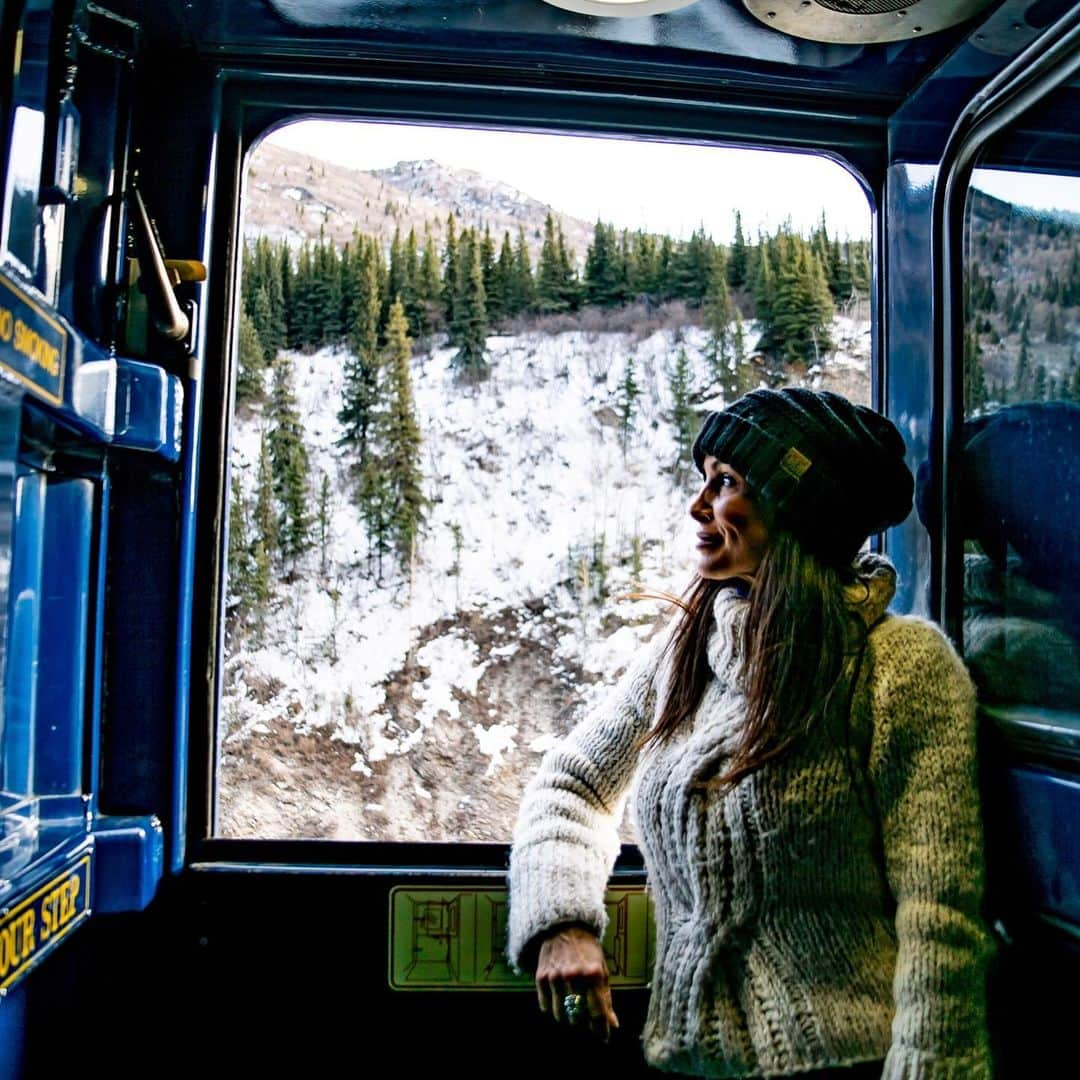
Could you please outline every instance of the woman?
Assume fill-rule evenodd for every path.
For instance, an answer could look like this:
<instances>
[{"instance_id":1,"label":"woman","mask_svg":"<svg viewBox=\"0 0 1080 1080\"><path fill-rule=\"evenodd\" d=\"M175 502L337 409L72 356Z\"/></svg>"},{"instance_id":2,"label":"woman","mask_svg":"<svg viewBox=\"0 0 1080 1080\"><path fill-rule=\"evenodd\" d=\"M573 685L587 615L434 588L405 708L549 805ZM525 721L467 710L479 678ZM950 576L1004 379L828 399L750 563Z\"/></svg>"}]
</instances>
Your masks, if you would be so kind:
<instances>
[{"instance_id":1,"label":"woman","mask_svg":"<svg viewBox=\"0 0 1080 1080\"><path fill-rule=\"evenodd\" d=\"M608 701L547 755L524 797L511 856L509 957L516 966L535 969L540 1004L559 1021L606 1031L616 1026L600 939L605 928L604 888L618 848L616 828L629 787L657 914L656 960L643 1043L647 1061L665 1070L708 1076L881 1076L889 1080L966 1080L990 1076L984 1013L984 978L989 946L979 915L983 861L975 781L974 696L968 675L944 636L928 621L885 614L896 576L885 558L858 552L866 537L906 518L914 488L899 432L882 416L828 392L756 390L705 421L693 451L705 483L689 509L698 526L698 574L669 633L628 671Z\"/></svg>"}]
</instances>

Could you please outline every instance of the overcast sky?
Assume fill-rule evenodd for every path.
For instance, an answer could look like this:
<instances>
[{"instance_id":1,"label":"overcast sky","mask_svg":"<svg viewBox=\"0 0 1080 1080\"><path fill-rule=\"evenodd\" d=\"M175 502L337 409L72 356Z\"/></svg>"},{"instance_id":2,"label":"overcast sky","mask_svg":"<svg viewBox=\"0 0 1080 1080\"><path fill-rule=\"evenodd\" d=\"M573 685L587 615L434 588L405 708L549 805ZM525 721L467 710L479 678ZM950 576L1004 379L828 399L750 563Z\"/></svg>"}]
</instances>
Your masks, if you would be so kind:
<instances>
[{"instance_id":1,"label":"overcast sky","mask_svg":"<svg viewBox=\"0 0 1080 1080\"><path fill-rule=\"evenodd\" d=\"M753 238L759 225L772 231L789 215L796 230L807 231L825 210L829 231L859 239L870 235L870 206L859 182L840 165L819 156L606 138L523 133L379 123L304 121L279 130L269 137L271 142L339 164L364 170L391 166L402 160L432 159L449 166L469 168L506 183L563 212L591 222L599 218L618 226L686 237L701 224L717 241L731 241L734 209L742 210L744 230Z\"/></svg>"}]
</instances>

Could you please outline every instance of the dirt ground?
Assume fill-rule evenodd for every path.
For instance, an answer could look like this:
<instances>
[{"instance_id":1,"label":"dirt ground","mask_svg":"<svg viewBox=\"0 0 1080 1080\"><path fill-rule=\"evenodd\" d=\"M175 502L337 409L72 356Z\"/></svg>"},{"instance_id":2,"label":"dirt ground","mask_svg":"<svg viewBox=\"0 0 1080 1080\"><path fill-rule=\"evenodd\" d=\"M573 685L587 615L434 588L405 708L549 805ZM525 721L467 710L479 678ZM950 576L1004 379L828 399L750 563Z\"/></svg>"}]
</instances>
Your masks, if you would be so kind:
<instances>
[{"instance_id":1,"label":"dirt ground","mask_svg":"<svg viewBox=\"0 0 1080 1080\"><path fill-rule=\"evenodd\" d=\"M540 761L540 754L528 748L541 735L566 733L573 723L581 685L596 681L597 676L554 659L555 628L539 637L520 635L517 615L508 609L492 620L475 613L429 626L413 652L455 626L479 645L479 660L489 662L473 698L456 692L462 714L454 720L441 712L412 751L371 764L371 776L353 770L357 748L320 729L305 730L302 723L282 718L260 730L226 739L220 759L218 835L233 838L315 838L340 840L429 841L508 841L523 786ZM411 688L425 677L427 669L413 661L386 679L386 709L404 732L415 730L418 705ZM513 723L517 729L513 749L504 752L501 764L489 770L490 757L479 753L474 724ZM510 656L491 655L491 650L514 641L520 647Z\"/></svg>"}]
</instances>

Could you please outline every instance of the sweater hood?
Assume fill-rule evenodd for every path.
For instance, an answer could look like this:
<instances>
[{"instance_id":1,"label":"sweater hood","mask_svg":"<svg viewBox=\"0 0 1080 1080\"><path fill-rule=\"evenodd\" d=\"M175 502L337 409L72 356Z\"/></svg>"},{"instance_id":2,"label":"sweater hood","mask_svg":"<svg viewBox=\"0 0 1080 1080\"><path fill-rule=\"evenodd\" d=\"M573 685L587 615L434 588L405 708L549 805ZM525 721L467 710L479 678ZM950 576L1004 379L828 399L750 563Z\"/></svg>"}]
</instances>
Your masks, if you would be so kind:
<instances>
[{"instance_id":1,"label":"sweater hood","mask_svg":"<svg viewBox=\"0 0 1080 1080\"><path fill-rule=\"evenodd\" d=\"M848 608L860 616L867 626L872 626L884 615L896 592L897 573L892 564L885 556L871 552L859 552L851 566L856 579L844 588L844 599Z\"/></svg>"}]
</instances>

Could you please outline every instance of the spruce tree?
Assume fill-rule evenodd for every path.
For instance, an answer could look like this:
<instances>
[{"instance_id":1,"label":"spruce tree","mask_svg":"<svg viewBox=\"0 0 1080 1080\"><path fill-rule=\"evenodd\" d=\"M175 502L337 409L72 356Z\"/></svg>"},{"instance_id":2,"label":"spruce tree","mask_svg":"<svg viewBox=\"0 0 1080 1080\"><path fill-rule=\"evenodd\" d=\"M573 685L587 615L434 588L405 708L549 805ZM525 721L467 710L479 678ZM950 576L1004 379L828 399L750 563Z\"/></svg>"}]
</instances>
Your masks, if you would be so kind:
<instances>
[{"instance_id":1,"label":"spruce tree","mask_svg":"<svg viewBox=\"0 0 1080 1080\"><path fill-rule=\"evenodd\" d=\"M536 280L536 306L540 312L559 312L565 310L568 305L564 295L564 280L554 219L550 210L546 216L544 228L544 237L539 258Z\"/></svg>"},{"instance_id":2,"label":"spruce tree","mask_svg":"<svg viewBox=\"0 0 1080 1080\"><path fill-rule=\"evenodd\" d=\"M674 364L668 372L668 387L672 402L672 422L676 444L676 454L670 470L680 480L688 475L692 462L692 449L697 427L697 419L691 406L692 387L691 383L692 375L690 363L685 347L680 346Z\"/></svg>"},{"instance_id":3,"label":"spruce tree","mask_svg":"<svg viewBox=\"0 0 1080 1080\"><path fill-rule=\"evenodd\" d=\"M294 292L295 279L293 270L291 253L288 244L282 241L279 247L278 256L278 274L281 285L283 321L285 336L284 347L296 347L296 318L294 308L295 301Z\"/></svg>"},{"instance_id":4,"label":"spruce tree","mask_svg":"<svg viewBox=\"0 0 1080 1080\"><path fill-rule=\"evenodd\" d=\"M234 475L231 482L227 566L229 590L238 625L243 625L251 603L251 593L253 572L249 536L247 507L245 502L239 477Z\"/></svg>"},{"instance_id":5,"label":"spruce tree","mask_svg":"<svg viewBox=\"0 0 1080 1080\"><path fill-rule=\"evenodd\" d=\"M278 525L279 548L283 565L290 575L295 571L297 560L311 545L311 521L308 485L309 464L307 451L303 440L303 428L296 404L292 383L292 366L286 354L280 354L275 362L273 388L268 417L271 424L268 438L273 478L274 494L279 508Z\"/></svg>"},{"instance_id":6,"label":"spruce tree","mask_svg":"<svg viewBox=\"0 0 1080 1080\"><path fill-rule=\"evenodd\" d=\"M267 288L263 285L259 285L253 298L251 309L251 321L263 351L263 366L271 364L277 351L273 344L275 337L273 326L273 318Z\"/></svg>"},{"instance_id":7,"label":"spruce tree","mask_svg":"<svg viewBox=\"0 0 1080 1080\"><path fill-rule=\"evenodd\" d=\"M438 255L434 239L429 224L425 224L425 236L420 263L417 295L424 313L422 334L429 334L440 328L444 324L443 311L441 301L441 284Z\"/></svg>"},{"instance_id":8,"label":"spruce tree","mask_svg":"<svg viewBox=\"0 0 1080 1080\"><path fill-rule=\"evenodd\" d=\"M523 226L519 226L514 249L514 270L512 290L512 314L532 309L536 301L536 286Z\"/></svg>"},{"instance_id":9,"label":"spruce tree","mask_svg":"<svg viewBox=\"0 0 1080 1080\"><path fill-rule=\"evenodd\" d=\"M704 307L704 325L708 335L704 352L714 379L719 380L727 374L728 346L732 308L727 281L727 269L722 249L714 247L711 255Z\"/></svg>"},{"instance_id":10,"label":"spruce tree","mask_svg":"<svg viewBox=\"0 0 1080 1080\"><path fill-rule=\"evenodd\" d=\"M318 540L320 555L320 573L325 577L328 566L329 543L332 520L331 493L329 476L323 471L319 493L317 519Z\"/></svg>"},{"instance_id":11,"label":"spruce tree","mask_svg":"<svg viewBox=\"0 0 1080 1080\"><path fill-rule=\"evenodd\" d=\"M633 353L627 357L623 378L620 383L617 402L617 411L619 419L621 451L625 461L629 441L637 411L637 402L642 392L635 379Z\"/></svg>"},{"instance_id":12,"label":"spruce tree","mask_svg":"<svg viewBox=\"0 0 1080 1080\"><path fill-rule=\"evenodd\" d=\"M381 422L381 459L384 475L391 492L389 533L394 549L403 564L409 559L421 527L425 502L422 492L419 462L421 435L415 413L410 369L411 343L403 308L399 300L392 306L388 322L385 366L387 373L387 408ZM474 265L479 278L479 252L474 245Z\"/></svg>"},{"instance_id":13,"label":"spruce tree","mask_svg":"<svg viewBox=\"0 0 1080 1080\"><path fill-rule=\"evenodd\" d=\"M365 525L368 542L368 559L369 571L374 566L376 579L382 581L383 559L392 549L391 526L393 507L393 498L389 482L378 463L371 459L361 475L359 502L361 517Z\"/></svg>"},{"instance_id":14,"label":"spruce tree","mask_svg":"<svg viewBox=\"0 0 1080 1080\"><path fill-rule=\"evenodd\" d=\"M450 330L451 344L455 344L454 337L455 316L454 303L458 288L458 249L455 218L452 212L447 217L446 236L443 257L442 299L445 323Z\"/></svg>"},{"instance_id":15,"label":"spruce tree","mask_svg":"<svg viewBox=\"0 0 1080 1080\"><path fill-rule=\"evenodd\" d=\"M265 353L254 324L246 312L241 307L238 331L236 400L238 405L261 401L265 395L263 376L266 364Z\"/></svg>"},{"instance_id":16,"label":"spruce tree","mask_svg":"<svg viewBox=\"0 0 1080 1080\"><path fill-rule=\"evenodd\" d=\"M584 302L602 307L614 307L620 302L622 290L617 256L616 239L614 227L603 223L598 219L594 227L593 239L587 251L584 270Z\"/></svg>"},{"instance_id":17,"label":"spruce tree","mask_svg":"<svg viewBox=\"0 0 1080 1080\"><path fill-rule=\"evenodd\" d=\"M455 307L457 314L455 332L456 342L459 347L453 361L455 367L466 379L473 380L484 378L489 370L486 355L486 340L488 331L486 305L482 271L480 245L474 242L462 246L462 261L460 266L458 299Z\"/></svg>"},{"instance_id":18,"label":"spruce tree","mask_svg":"<svg viewBox=\"0 0 1080 1080\"><path fill-rule=\"evenodd\" d=\"M343 429L338 443L353 447L357 456L357 470L362 474L367 464L379 393L379 372L380 362L378 339L380 301L375 263L379 256L375 244L366 242L354 263L356 275L356 303L347 343L351 353L345 364L341 408L336 416Z\"/></svg>"},{"instance_id":19,"label":"spruce tree","mask_svg":"<svg viewBox=\"0 0 1080 1080\"><path fill-rule=\"evenodd\" d=\"M496 294L488 297L489 303L489 322L493 324L505 317L516 313L514 305L515 277L515 260L509 232L505 230L497 263L495 276Z\"/></svg>"},{"instance_id":20,"label":"spruce tree","mask_svg":"<svg viewBox=\"0 0 1080 1080\"><path fill-rule=\"evenodd\" d=\"M501 312L496 313L496 307L501 306L501 290L497 303L492 303L497 287L495 279L497 265L495 247L489 229L486 225L483 238L479 240L482 277L489 319L495 320Z\"/></svg>"},{"instance_id":21,"label":"spruce tree","mask_svg":"<svg viewBox=\"0 0 1080 1080\"><path fill-rule=\"evenodd\" d=\"M976 334L970 330L964 334L964 377L965 417L977 416L986 406L988 395L983 365L982 350Z\"/></svg>"},{"instance_id":22,"label":"spruce tree","mask_svg":"<svg viewBox=\"0 0 1080 1080\"><path fill-rule=\"evenodd\" d=\"M747 257L747 247L743 232L740 211L735 210L735 220L734 237L727 262L728 285L735 290L741 289L746 285L748 268Z\"/></svg>"},{"instance_id":23,"label":"spruce tree","mask_svg":"<svg viewBox=\"0 0 1080 1080\"><path fill-rule=\"evenodd\" d=\"M1030 347L1030 318L1025 318L1021 331L1020 345L1013 387L1013 400L1023 400L1031 396L1034 376L1031 368Z\"/></svg>"},{"instance_id":24,"label":"spruce tree","mask_svg":"<svg viewBox=\"0 0 1080 1080\"><path fill-rule=\"evenodd\" d=\"M256 479L255 503L252 521L255 542L260 543L267 558L272 561L276 555L278 542L278 520L274 492L274 478L268 433L265 429L261 434L259 457Z\"/></svg>"},{"instance_id":25,"label":"spruce tree","mask_svg":"<svg viewBox=\"0 0 1080 1080\"><path fill-rule=\"evenodd\" d=\"M567 245L561 223L559 223L557 230L557 253L559 272L559 294L565 310L575 311L580 307L582 292L575 264L574 252Z\"/></svg>"}]
</instances>

